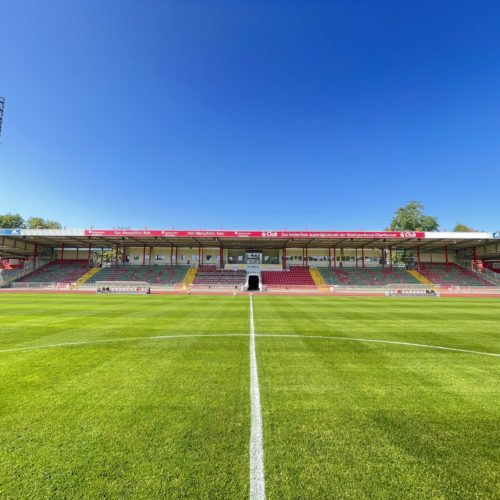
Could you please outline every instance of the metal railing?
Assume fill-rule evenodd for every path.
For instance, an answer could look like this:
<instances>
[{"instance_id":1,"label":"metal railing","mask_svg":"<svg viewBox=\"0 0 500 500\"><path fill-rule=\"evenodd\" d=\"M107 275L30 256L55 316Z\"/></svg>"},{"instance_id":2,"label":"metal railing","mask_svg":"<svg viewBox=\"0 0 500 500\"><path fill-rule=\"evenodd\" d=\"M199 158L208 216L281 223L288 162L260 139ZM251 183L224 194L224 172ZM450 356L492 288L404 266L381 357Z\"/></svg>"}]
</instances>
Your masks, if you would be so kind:
<instances>
[{"instance_id":1,"label":"metal railing","mask_svg":"<svg viewBox=\"0 0 500 500\"><path fill-rule=\"evenodd\" d=\"M486 268L480 268L476 265L475 267L474 265L474 270L479 276L496 285L496 286L500 286L500 273L497 273Z\"/></svg>"},{"instance_id":2,"label":"metal railing","mask_svg":"<svg viewBox=\"0 0 500 500\"><path fill-rule=\"evenodd\" d=\"M38 258L36 264L31 268L16 269L10 270L0 270L0 286L4 286L27 275L31 273L37 269L49 263L53 259L44 259Z\"/></svg>"},{"instance_id":3,"label":"metal railing","mask_svg":"<svg viewBox=\"0 0 500 500\"><path fill-rule=\"evenodd\" d=\"M10 284L10 288L23 289L40 289L44 288L57 289L69 289L74 284L70 283L48 282L15 282Z\"/></svg>"}]
</instances>

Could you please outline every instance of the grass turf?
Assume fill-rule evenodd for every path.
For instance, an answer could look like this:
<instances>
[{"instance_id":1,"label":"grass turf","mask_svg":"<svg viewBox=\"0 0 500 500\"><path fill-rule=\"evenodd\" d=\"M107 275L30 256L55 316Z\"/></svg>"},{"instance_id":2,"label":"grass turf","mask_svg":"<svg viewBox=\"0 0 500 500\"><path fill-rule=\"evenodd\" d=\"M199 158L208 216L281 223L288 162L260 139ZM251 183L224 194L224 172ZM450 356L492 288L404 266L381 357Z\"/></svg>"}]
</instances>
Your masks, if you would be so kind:
<instances>
[{"instance_id":1,"label":"grass turf","mask_svg":"<svg viewBox=\"0 0 500 500\"><path fill-rule=\"evenodd\" d=\"M248 297L142 296L4 295L0 299L0 356L0 497L248 497L249 382L248 349L249 311ZM256 334L297 334L307 338L263 337L256 338L263 416L267 498L342 497L494 497L499 490L499 358L405 346L311 338L316 335L337 337L396 340L500 353L500 301L493 299L432 299L285 297L255 296L254 305ZM118 341L32 350L4 351L42 345L114 339ZM147 336L191 335L185 338L151 339ZM192 334L213 334L217 337L197 337Z\"/></svg>"}]
</instances>

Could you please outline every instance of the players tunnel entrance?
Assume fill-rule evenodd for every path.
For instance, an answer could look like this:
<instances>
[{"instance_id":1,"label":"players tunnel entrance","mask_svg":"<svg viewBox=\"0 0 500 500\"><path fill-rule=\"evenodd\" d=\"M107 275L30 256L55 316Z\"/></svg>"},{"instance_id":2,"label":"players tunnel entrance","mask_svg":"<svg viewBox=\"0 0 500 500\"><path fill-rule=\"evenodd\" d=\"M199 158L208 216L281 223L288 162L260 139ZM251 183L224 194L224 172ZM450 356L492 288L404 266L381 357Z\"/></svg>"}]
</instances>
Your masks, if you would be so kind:
<instances>
[{"instance_id":1,"label":"players tunnel entrance","mask_svg":"<svg viewBox=\"0 0 500 500\"><path fill-rule=\"evenodd\" d=\"M248 291L257 291L261 288L259 286L260 282L260 279L258 275L250 275L248 279Z\"/></svg>"}]
</instances>

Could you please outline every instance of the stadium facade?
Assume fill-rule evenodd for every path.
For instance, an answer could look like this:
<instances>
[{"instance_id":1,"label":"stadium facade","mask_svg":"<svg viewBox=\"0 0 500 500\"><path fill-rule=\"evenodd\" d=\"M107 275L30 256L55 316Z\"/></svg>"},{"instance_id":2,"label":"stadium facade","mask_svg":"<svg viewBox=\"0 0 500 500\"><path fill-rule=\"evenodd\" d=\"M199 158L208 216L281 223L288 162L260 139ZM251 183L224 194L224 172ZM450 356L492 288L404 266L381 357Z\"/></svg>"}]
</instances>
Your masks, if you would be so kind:
<instances>
[{"instance_id":1,"label":"stadium facade","mask_svg":"<svg viewBox=\"0 0 500 500\"><path fill-rule=\"evenodd\" d=\"M142 279L156 285L226 287L252 286L261 289L265 286L276 287L367 286L378 286L390 283L431 283L454 286L498 286L500 274L500 234L488 232L355 231L292 231L204 230L92 229L0 229L0 254L5 282L35 283L46 277L61 283L95 283L99 277L108 280ZM7 280L6 270L10 271L11 279Z\"/></svg>"}]
</instances>

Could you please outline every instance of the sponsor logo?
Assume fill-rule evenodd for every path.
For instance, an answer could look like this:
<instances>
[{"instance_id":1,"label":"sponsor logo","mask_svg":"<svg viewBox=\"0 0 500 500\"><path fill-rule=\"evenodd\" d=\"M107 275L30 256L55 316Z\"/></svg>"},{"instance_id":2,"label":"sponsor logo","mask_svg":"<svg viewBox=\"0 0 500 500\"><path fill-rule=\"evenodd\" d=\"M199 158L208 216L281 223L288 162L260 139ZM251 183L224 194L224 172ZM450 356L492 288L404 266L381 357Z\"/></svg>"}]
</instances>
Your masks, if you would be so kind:
<instances>
[{"instance_id":1,"label":"sponsor logo","mask_svg":"<svg viewBox=\"0 0 500 500\"><path fill-rule=\"evenodd\" d=\"M500 231L496 232L493 233L493 238L500 238Z\"/></svg>"},{"instance_id":2,"label":"sponsor logo","mask_svg":"<svg viewBox=\"0 0 500 500\"><path fill-rule=\"evenodd\" d=\"M19 235L21 234L21 230L19 229L1 229L0 231L0 235Z\"/></svg>"},{"instance_id":3,"label":"sponsor logo","mask_svg":"<svg viewBox=\"0 0 500 500\"><path fill-rule=\"evenodd\" d=\"M401 232L401 237L406 238L416 238L416 232L411 231Z\"/></svg>"},{"instance_id":4,"label":"sponsor logo","mask_svg":"<svg viewBox=\"0 0 500 500\"><path fill-rule=\"evenodd\" d=\"M279 234L275 231L265 231L267 232L262 232L262 237L277 237L278 235Z\"/></svg>"}]
</instances>

